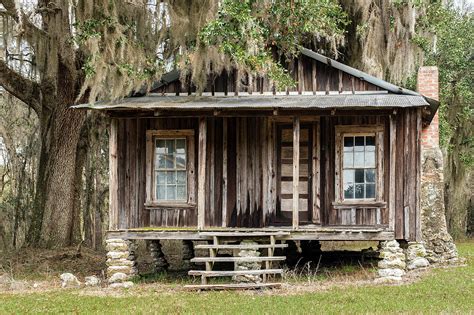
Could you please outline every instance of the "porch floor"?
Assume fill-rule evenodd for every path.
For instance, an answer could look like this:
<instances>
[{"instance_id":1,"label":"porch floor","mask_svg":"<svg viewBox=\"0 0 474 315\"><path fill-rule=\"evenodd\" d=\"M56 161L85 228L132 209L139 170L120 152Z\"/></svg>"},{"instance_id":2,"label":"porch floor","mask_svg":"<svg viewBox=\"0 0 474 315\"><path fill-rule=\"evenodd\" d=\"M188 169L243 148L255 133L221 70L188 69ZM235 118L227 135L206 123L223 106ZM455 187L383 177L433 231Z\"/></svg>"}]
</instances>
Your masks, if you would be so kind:
<instances>
[{"instance_id":1,"label":"porch floor","mask_svg":"<svg viewBox=\"0 0 474 315\"><path fill-rule=\"evenodd\" d=\"M226 232L240 234L244 233L250 237L256 237L266 233L284 232L277 238L281 240L310 240L337 241L390 240L394 239L394 232L385 227L357 226L328 226L306 225L294 230L291 226L273 226L258 228L242 228L220 227L209 227L202 229L195 227L149 227L114 230L108 231L108 238L139 239L165 239L188 240L207 240L212 239L208 232Z\"/></svg>"}]
</instances>

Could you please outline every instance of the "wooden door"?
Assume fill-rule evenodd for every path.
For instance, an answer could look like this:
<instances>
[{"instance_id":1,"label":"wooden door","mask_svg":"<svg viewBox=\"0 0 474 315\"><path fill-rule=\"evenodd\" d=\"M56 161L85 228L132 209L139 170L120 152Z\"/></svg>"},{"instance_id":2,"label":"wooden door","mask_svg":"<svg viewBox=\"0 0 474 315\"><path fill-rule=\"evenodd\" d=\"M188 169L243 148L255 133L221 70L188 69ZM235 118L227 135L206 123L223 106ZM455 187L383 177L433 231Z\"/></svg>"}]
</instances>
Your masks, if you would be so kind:
<instances>
[{"instance_id":1,"label":"wooden door","mask_svg":"<svg viewBox=\"0 0 474 315\"><path fill-rule=\"evenodd\" d=\"M278 196L277 203L276 224L291 225L292 219L293 187L293 132L292 125L279 125L277 128L277 192ZM299 168L300 172L299 177L299 222L304 224L310 222L311 202L311 198L310 194L311 190L310 183L311 166L312 138L311 125L306 125L302 124L300 131L300 164Z\"/></svg>"}]
</instances>

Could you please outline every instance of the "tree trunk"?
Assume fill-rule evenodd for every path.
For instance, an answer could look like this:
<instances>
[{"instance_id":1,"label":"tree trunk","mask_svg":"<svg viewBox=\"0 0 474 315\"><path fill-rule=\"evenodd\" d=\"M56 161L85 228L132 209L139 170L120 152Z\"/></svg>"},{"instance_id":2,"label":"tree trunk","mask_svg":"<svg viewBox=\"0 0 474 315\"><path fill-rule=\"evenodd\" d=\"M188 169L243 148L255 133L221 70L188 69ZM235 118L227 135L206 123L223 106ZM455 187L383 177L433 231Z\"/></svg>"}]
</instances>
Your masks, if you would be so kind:
<instances>
[{"instance_id":1,"label":"tree trunk","mask_svg":"<svg viewBox=\"0 0 474 315\"><path fill-rule=\"evenodd\" d=\"M77 184L80 179L80 174L77 170L83 166L78 164L77 150L82 128L87 114L83 111L69 109L70 101L66 101L52 106L53 110L44 110L41 116L41 151L40 155L36 194L34 203L33 216L28 235L27 242L30 246L53 247L70 246L80 240L79 225L79 216L77 194ZM44 105L43 108L51 108Z\"/></svg>"}]
</instances>

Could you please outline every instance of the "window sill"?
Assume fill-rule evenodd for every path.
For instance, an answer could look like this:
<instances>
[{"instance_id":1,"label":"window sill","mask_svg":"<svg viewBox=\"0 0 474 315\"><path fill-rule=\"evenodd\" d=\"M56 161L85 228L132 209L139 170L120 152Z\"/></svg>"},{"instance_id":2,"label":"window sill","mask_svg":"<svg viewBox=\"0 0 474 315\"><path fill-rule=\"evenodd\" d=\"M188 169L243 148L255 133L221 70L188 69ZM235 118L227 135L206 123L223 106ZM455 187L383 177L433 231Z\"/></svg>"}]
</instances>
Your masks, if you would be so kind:
<instances>
[{"instance_id":1,"label":"window sill","mask_svg":"<svg viewBox=\"0 0 474 315\"><path fill-rule=\"evenodd\" d=\"M387 207L387 203L383 201L363 200L359 200L361 201L351 201L333 202L332 204L335 209L346 208L358 207L363 208L385 208Z\"/></svg>"},{"instance_id":2,"label":"window sill","mask_svg":"<svg viewBox=\"0 0 474 315\"><path fill-rule=\"evenodd\" d=\"M145 208L151 209L154 208L185 208L194 209L197 205L193 203L179 202L149 202L144 204Z\"/></svg>"}]
</instances>

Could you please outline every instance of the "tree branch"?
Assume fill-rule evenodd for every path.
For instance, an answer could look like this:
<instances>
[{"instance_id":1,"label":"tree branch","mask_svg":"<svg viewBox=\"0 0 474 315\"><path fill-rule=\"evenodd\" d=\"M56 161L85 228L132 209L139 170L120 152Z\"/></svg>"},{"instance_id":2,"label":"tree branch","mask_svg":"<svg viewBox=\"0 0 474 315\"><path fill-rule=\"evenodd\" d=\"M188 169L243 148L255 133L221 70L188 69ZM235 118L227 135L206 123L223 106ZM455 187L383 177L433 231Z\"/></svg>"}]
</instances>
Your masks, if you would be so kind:
<instances>
[{"instance_id":1,"label":"tree branch","mask_svg":"<svg viewBox=\"0 0 474 315\"><path fill-rule=\"evenodd\" d=\"M39 84L35 82L25 78L7 66L6 61L0 60L0 84L5 90L25 103L29 106L39 115L41 111L41 107L40 102L41 92Z\"/></svg>"},{"instance_id":2,"label":"tree branch","mask_svg":"<svg viewBox=\"0 0 474 315\"><path fill-rule=\"evenodd\" d=\"M43 37L49 35L45 31L39 28L31 22L26 14L22 14L15 5L15 0L0 0L0 4L4 5L5 11L1 11L9 16L15 21L20 24L21 23L25 32L37 35L39 37ZM27 38L32 38L27 34Z\"/></svg>"}]
</instances>

